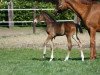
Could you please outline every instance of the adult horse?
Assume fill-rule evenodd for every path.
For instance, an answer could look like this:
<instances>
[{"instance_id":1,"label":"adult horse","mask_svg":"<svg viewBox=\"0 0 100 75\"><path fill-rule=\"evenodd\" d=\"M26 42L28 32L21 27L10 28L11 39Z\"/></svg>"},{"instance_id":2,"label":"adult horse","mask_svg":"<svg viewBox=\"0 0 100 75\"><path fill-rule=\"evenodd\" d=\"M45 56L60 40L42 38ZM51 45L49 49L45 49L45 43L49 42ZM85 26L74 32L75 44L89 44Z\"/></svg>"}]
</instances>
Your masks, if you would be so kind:
<instances>
[{"instance_id":1,"label":"adult horse","mask_svg":"<svg viewBox=\"0 0 100 75\"><path fill-rule=\"evenodd\" d=\"M54 57L53 54L53 39L58 36L61 36L66 35L66 36L68 43L68 53L65 59L65 61L69 59L70 52L72 48L72 44L71 37L77 42L79 47L81 48L82 46L82 45L79 38L78 39L77 32L77 27L75 26L79 26L77 24L72 21L68 22L56 22L56 20L54 20L51 16L51 15L46 12L43 11L39 14L41 15L36 16L34 19L34 23L37 23L39 21L45 21L47 26L46 31L48 35L48 36L45 42L44 41L44 45L43 58L44 58L46 54L46 47L47 43L51 40L51 54L50 61L52 61ZM81 56L83 62L84 60L84 55L82 50L82 48L80 52L81 52Z\"/></svg>"},{"instance_id":2,"label":"adult horse","mask_svg":"<svg viewBox=\"0 0 100 75\"><path fill-rule=\"evenodd\" d=\"M95 38L96 32L100 32L100 3L95 1L96 0L59 0L58 4L57 5L57 9L58 11L62 11L68 9L70 9L74 11L81 19L84 23L87 28L90 35L90 59L95 59L96 57L96 53L95 42Z\"/></svg>"}]
</instances>

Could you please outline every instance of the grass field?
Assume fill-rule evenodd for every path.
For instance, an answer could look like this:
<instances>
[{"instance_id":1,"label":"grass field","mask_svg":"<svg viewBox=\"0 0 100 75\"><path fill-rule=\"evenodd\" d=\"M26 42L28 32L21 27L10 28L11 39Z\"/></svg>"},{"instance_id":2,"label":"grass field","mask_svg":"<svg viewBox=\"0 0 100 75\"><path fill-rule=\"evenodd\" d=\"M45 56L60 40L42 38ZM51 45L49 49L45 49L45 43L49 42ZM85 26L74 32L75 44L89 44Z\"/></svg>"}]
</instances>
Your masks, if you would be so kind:
<instances>
[{"instance_id":1,"label":"grass field","mask_svg":"<svg viewBox=\"0 0 100 75\"><path fill-rule=\"evenodd\" d=\"M2 48L1 50L0 48L0 75L100 75L100 52L98 49L97 54L97 59L93 61L90 61L89 58L89 50L84 50L85 56L85 60L83 63L81 60L79 51L75 49L73 49L71 55L70 60L65 62L63 61L66 54L66 51L62 49L55 49L55 54L54 52L55 58L52 62L47 61L50 59L48 59L50 55L50 51L48 49L47 59L42 59L42 50L38 49L24 48L26 49L20 48L11 49L6 48Z\"/></svg>"},{"instance_id":2,"label":"grass field","mask_svg":"<svg viewBox=\"0 0 100 75\"><path fill-rule=\"evenodd\" d=\"M85 61L83 63L81 60L79 51L76 49L74 49L78 47L77 46L76 42L73 41L73 47L74 45L71 55L70 60L65 62L63 61L66 55L66 38L64 37L59 37L55 39L54 44L55 49L54 53L55 59L51 62L49 62L50 52L50 50L48 50L47 54L47 58L45 59L42 58L43 55L41 54L43 53L41 49L43 48L43 44L46 37L47 36L44 28L37 28L36 34L33 34L32 31L32 27L15 27L11 29L1 27L0 30L0 75L62 75L60 74L65 75L100 75L100 37L99 39L100 33L97 33L96 38L97 57L97 59L93 61L90 61L89 58L89 52L91 52L87 49L89 49L89 36L87 32L84 32L84 34L79 34L79 36L83 44L83 48L88 50L84 50L85 57ZM87 39L86 37L87 35Z\"/></svg>"}]
</instances>

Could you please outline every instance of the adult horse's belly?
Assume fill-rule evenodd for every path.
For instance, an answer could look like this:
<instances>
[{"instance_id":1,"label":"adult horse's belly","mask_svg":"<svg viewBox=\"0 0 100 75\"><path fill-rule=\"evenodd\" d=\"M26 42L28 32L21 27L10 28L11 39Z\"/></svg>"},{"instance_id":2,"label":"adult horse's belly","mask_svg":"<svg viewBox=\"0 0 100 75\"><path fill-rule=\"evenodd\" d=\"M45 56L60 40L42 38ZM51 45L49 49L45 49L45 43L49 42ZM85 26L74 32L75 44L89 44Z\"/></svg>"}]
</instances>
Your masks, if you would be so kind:
<instances>
[{"instance_id":1,"label":"adult horse's belly","mask_svg":"<svg viewBox=\"0 0 100 75\"><path fill-rule=\"evenodd\" d=\"M88 16L86 22L88 27L92 27L96 29L96 31L100 31L100 10L95 10L97 11L91 11Z\"/></svg>"}]
</instances>

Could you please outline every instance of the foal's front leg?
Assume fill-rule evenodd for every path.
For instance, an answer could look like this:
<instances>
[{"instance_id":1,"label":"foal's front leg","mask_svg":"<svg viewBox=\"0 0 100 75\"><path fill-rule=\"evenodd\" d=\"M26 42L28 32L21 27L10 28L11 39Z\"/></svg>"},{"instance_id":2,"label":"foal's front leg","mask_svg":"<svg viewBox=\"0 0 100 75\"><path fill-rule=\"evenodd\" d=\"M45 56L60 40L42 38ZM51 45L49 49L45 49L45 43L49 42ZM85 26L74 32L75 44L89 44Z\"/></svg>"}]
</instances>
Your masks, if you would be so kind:
<instances>
[{"instance_id":1,"label":"foal's front leg","mask_svg":"<svg viewBox=\"0 0 100 75\"><path fill-rule=\"evenodd\" d=\"M43 54L43 58L45 58L46 54L46 46L50 39L50 38L49 34L48 36L44 43L44 49Z\"/></svg>"},{"instance_id":2,"label":"foal's front leg","mask_svg":"<svg viewBox=\"0 0 100 75\"><path fill-rule=\"evenodd\" d=\"M43 54L43 58L45 58L46 54L46 47L47 43L51 40L52 36L50 35L49 34L45 42L44 43L44 49Z\"/></svg>"},{"instance_id":3,"label":"foal's front leg","mask_svg":"<svg viewBox=\"0 0 100 75\"><path fill-rule=\"evenodd\" d=\"M43 58L45 58L46 52L46 44L44 42L44 49L43 54Z\"/></svg>"},{"instance_id":4,"label":"foal's front leg","mask_svg":"<svg viewBox=\"0 0 100 75\"><path fill-rule=\"evenodd\" d=\"M53 49L54 51L53 46L53 40L51 40L51 56L49 61L52 61L54 57L53 54L54 53Z\"/></svg>"}]
</instances>

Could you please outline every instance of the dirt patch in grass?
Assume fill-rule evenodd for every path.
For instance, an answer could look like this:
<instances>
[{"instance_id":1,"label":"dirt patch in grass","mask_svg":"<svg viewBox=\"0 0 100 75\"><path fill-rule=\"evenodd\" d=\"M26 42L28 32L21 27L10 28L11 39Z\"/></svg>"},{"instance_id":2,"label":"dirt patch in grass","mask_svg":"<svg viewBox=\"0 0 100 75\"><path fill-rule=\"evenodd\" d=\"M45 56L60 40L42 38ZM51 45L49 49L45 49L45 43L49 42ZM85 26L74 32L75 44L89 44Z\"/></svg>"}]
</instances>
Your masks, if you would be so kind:
<instances>
[{"instance_id":1,"label":"dirt patch in grass","mask_svg":"<svg viewBox=\"0 0 100 75\"><path fill-rule=\"evenodd\" d=\"M36 34L33 34L32 27L22 27L24 28L18 27L16 27L11 29L5 28L0 28L0 48L19 48L23 47L24 48L29 48L27 47L32 48L43 48L43 44L47 36L46 31L45 33L45 28L37 28L36 30ZM58 36L60 37L56 37L56 39L54 41L54 47L57 48L62 48L66 49L67 48L66 44L67 46L67 41L65 36ZM90 39L88 34L87 31L83 31L85 32L82 34L79 33L78 35L83 45L83 48L89 48ZM100 49L100 33L97 33L96 36L96 48ZM76 42L72 39L73 45L73 47L76 47L74 48L78 47ZM49 47L49 44L48 45Z\"/></svg>"}]
</instances>

